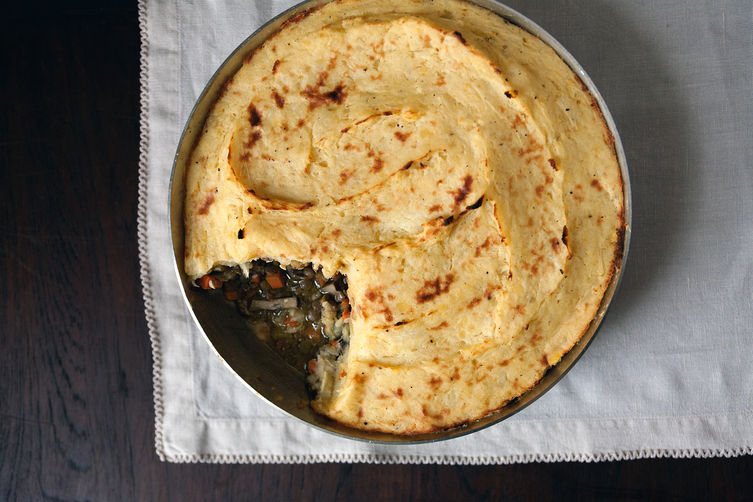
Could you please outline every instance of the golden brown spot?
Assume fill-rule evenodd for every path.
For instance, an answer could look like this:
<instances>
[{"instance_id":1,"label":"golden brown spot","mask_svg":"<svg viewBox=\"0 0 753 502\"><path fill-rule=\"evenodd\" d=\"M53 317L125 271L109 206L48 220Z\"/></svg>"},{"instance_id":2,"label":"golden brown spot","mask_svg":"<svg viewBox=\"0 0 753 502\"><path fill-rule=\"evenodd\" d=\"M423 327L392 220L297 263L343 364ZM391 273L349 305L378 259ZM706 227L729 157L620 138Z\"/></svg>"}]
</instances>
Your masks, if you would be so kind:
<instances>
[{"instance_id":1,"label":"golden brown spot","mask_svg":"<svg viewBox=\"0 0 753 502\"><path fill-rule=\"evenodd\" d=\"M617 231L617 235L615 255L615 261L618 262L622 259L624 253L625 237L626 229L625 225L621 225Z\"/></svg>"},{"instance_id":2,"label":"golden brown spot","mask_svg":"<svg viewBox=\"0 0 753 502\"><path fill-rule=\"evenodd\" d=\"M378 291L374 291L373 289L368 289L365 293L366 298L371 302L375 302L382 297L382 293Z\"/></svg>"},{"instance_id":3,"label":"golden brown spot","mask_svg":"<svg viewBox=\"0 0 753 502\"><path fill-rule=\"evenodd\" d=\"M402 397L404 393L402 388L399 388L394 391L394 392L398 397Z\"/></svg>"},{"instance_id":4,"label":"golden brown spot","mask_svg":"<svg viewBox=\"0 0 753 502\"><path fill-rule=\"evenodd\" d=\"M595 188L600 191L603 191L603 188L600 183L597 179L593 179L591 182L591 186Z\"/></svg>"},{"instance_id":5,"label":"golden brown spot","mask_svg":"<svg viewBox=\"0 0 753 502\"><path fill-rule=\"evenodd\" d=\"M388 399L386 398L390 397L383 393L379 393L377 396L378 399Z\"/></svg>"},{"instance_id":6,"label":"golden brown spot","mask_svg":"<svg viewBox=\"0 0 753 502\"><path fill-rule=\"evenodd\" d=\"M285 101L284 97L279 94L276 90L273 90L272 94L273 100L274 100L277 107L281 109L284 107Z\"/></svg>"},{"instance_id":7,"label":"golden brown spot","mask_svg":"<svg viewBox=\"0 0 753 502\"><path fill-rule=\"evenodd\" d=\"M510 362L510 360L508 359L505 360L499 363L499 366L503 367L508 365Z\"/></svg>"},{"instance_id":8,"label":"golden brown spot","mask_svg":"<svg viewBox=\"0 0 753 502\"><path fill-rule=\"evenodd\" d=\"M529 154L539 151L542 147L534 140L529 138L529 146L525 148L518 149L518 156L523 157Z\"/></svg>"},{"instance_id":9,"label":"golden brown spot","mask_svg":"<svg viewBox=\"0 0 753 502\"><path fill-rule=\"evenodd\" d=\"M249 122L252 127L260 126L261 122L261 116L256 107L252 103L248 105L249 118Z\"/></svg>"},{"instance_id":10,"label":"golden brown spot","mask_svg":"<svg viewBox=\"0 0 753 502\"><path fill-rule=\"evenodd\" d=\"M543 365L543 366L548 367L549 365L548 357L545 353L542 357L541 361Z\"/></svg>"},{"instance_id":11,"label":"golden brown spot","mask_svg":"<svg viewBox=\"0 0 753 502\"><path fill-rule=\"evenodd\" d=\"M470 309L471 309L477 305L481 302L481 298L477 298L479 297L473 299L467 304L467 308Z\"/></svg>"},{"instance_id":12,"label":"golden brown spot","mask_svg":"<svg viewBox=\"0 0 753 502\"><path fill-rule=\"evenodd\" d=\"M555 252L559 252L559 248L561 244L559 239L555 238L553 238L550 240L552 248Z\"/></svg>"},{"instance_id":13,"label":"golden brown spot","mask_svg":"<svg viewBox=\"0 0 753 502\"><path fill-rule=\"evenodd\" d=\"M513 121L512 125L513 129L517 130L519 126L524 126L525 122L522 115L520 114L516 114Z\"/></svg>"},{"instance_id":14,"label":"golden brown spot","mask_svg":"<svg viewBox=\"0 0 753 502\"><path fill-rule=\"evenodd\" d=\"M381 291L369 288L365 293L366 299L373 303L378 307L375 311L384 315L386 321L390 323L394 320L393 315L389 308L386 306L383 295Z\"/></svg>"},{"instance_id":15,"label":"golden brown spot","mask_svg":"<svg viewBox=\"0 0 753 502\"><path fill-rule=\"evenodd\" d=\"M442 86L446 84L446 81L443 74L439 74L436 82L435 85L440 86Z\"/></svg>"},{"instance_id":16,"label":"golden brown spot","mask_svg":"<svg viewBox=\"0 0 753 502\"><path fill-rule=\"evenodd\" d=\"M487 301L492 299L492 294L497 290L501 289L501 286L497 285L499 286L488 286L485 291L483 295L483 296L487 297Z\"/></svg>"},{"instance_id":17,"label":"golden brown spot","mask_svg":"<svg viewBox=\"0 0 753 502\"><path fill-rule=\"evenodd\" d=\"M430 301L443 294L449 291L450 286L454 280L454 274L450 273L443 278L439 277L430 281L424 281L422 288L417 291L416 300L419 303L424 303Z\"/></svg>"},{"instance_id":18,"label":"golden brown spot","mask_svg":"<svg viewBox=\"0 0 753 502\"><path fill-rule=\"evenodd\" d=\"M449 326L450 325L446 322L448 321L443 321L438 325L433 327L432 330L437 330L445 328Z\"/></svg>"},{"instance_id":19,"label":"golden brown spot","mask_svg":"<svg viewBox=\"0 0 753 502\"><path fill-rule=\"evenodd\" d=\"M340 229L334 229L332 232L333 238L334 236L336 238L340 236L342 232L341 231Z\"/></svg>"},{"instance_id":20,"label":"golden brown spot","mask_svg":"<svg viewBox=\"0 0 753 502\"><path fill-rule=\"evenodd\" d=\"M198 214L203 215L208 214L209 208L213 203L215 199L215 195L212 189L207 195L204 201L198 211Z\"/></svg>"},{"instance_id":21,"label":"golden brown spot","mask_svg":"<svg viewBox=\"0 0 753 502\"><path fill-rule=\"evenodd\" d=\"M558 167L555 160L551 158L549 160L548 158L548 163L549 163L553 170L558 171Z\"/></svg>"},{"instance_id":22,"label":"golden brown spot","mask_svg":"<svg viewBox=\"0 0 753 502\"><path fill-rule=\"evenodd\" d=\"M318 5L317 7L313 7L302 11L294 15L287 20L280 26L279 30L282 30L290 25L298 23L320 8ZM273 46L273 53L274 51L276 46Z\"/></svg>"},{"instance_id":23,"label":"golden brown spot","mask_svg":"<svg viewBox=\"0 0 753 502\"><path fill-rule=\"evenodd\" d=\"M412 133L413 132L403 133L399 131L395 131L394 134L396 138L402 142L405 142Z\"/></svg>"},{"instance_id":24,"label":"golden brown spot","mask_svg":"<svg viewBox=\"0 0 753 502\"><path fill-rule=\"evenodd\" d=\"M436 212L441 210L441 205L437 204L435 205L434 205L429 208L429 212Z\"/></svg>"},{"instance_id":25,"label":"golden brown spot","mask_svg":"<svg viewBox=\"0 0 753 502\"><path fill-rule=\"evenodd\" d=\"M483 243L481 245L477 246L474 254L476 258L477 257L481 256L482 252L483 251L487 249L488 249L492 242L491 237L487 237Z\"/></svg>"},{"instance_id":26,"label":"golden brown spot","mask_svg":"<svg viewBox=\"0 0 753 502\"><path fill-rule=\"evenodd\" d=\"M525 307L523 304L519 304L514 307L514 310L518 313L522 315L525 315L526 312Z\"/></svg>"},{"instance_id":27,"label":"golden brown spot","mask_svg":"<svg viewBox=\"0 0 753 502\"><path fill-rule=\"evenodd\" d=\"M253 132L252 132L244 143L245 148L247 149L251 149L259 139L261 139L262 134L261 131L257 130ZM246 160L248 159L243 159Z\"/></svg>"},{"instance_id":28,"label":"golden brown spot","mask_svg":"<svg viewBox=\"0 0 753 502\"><path fill-rule=\"evenodd\" d=\"M458 380L460 377L459 369L458 367L454 367L454 371L450 378L451 381Z\"/></svg>"},{"instance_id":29,"label":"golden brown spot","mask_svg":"<svg viewBox=\"0 0 753 502\"><path fill-rule=\"evenodd\" d=\"M371 224L379 222L379 220L377 217L369 215L364 215L360 217L360 221L363 222Z\"/></svg>"},{"instance_id":30,"label":"golden brown spot","mask_svg":"<svg viewBox=\"0 0 753 502\"><path fill-rule=\"evenodd\" d=\"M440 386L443 381L441 377L432 377L428 382L429 385L436 390L436 388Z\"/></svg>"},{"instance_id":31,"label":"golden brown spot","mask_svg":"<svg viewBox=\"0 0 753 502\"><path fill-rule=\"evenodd\" d=\"M463 179L463 185L457 190L449 193L454 196L455 206L456 209L459 208L462 203L467 197L471 190L473 179L470 175L466 175Z\"/></svg>"},{"instance_id":32,"label":"golden brown spot","mask_svg":"<svg viewBox=\"0 0 753 502\"><path fill-rule=\"evenodd\" d=\"M343 84L338 84L333 90L325 92L319 92L318 88L324 83L320 83L317 87L307 86L300 94L309 100L309 109L312 110L322 105L326 105L334 103L338 104L342 104L346 96L345 89ZM320 82L322 80L320 76Z\"/></svg>"},{"instance_id":33,"label":"golden brown spot","mask_svg":"<svg viewBox=\"0 0 753 502\"><path fill-rule=\"evenodd\" d=\"M383 167L384 165L383 160L379 157L378 157L374 159L373 164L371 168L371 172L375 173L380 171Z\"/></svg>"},{"instance_id":34,"label":"golden brown spot","mask_svg":"<svg viewBox=\"0 0 753 502\"><path fill-rule=\"evenodd\" d=\"M352 177L354 173L354 170L350 169L345 169L340 172L339 179L340 177L339 184L341 184L342 185L346 183L350 177Z\"/></svg>"}]
</instances>

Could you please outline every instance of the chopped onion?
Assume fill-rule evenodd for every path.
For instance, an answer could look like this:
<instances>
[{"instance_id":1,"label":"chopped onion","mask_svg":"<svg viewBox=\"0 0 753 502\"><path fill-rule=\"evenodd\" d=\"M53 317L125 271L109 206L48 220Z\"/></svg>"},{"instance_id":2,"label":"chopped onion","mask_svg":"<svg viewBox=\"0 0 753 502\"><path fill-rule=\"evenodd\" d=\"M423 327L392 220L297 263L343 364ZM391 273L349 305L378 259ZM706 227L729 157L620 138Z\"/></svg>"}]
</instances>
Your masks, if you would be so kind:
<instances>
[{"instance_id":1,"label":"chopped onion","mask_svg":"<svg viewBox=\"0 0 753 502\"><path fill-rule=\"evenodd\" d=\"M337 291L334 283L330 283L321 288L320 291L324 294L330 294L334 295Z\"/></svg>"},{"instance_id":2,"label":"chopped onion","mask_svg":"<svg viewBox=\"0 0 753 502\"><path fill-rule=\"evenodd\" d=\"M283 298L268 300L253 300L250 306L252 310L275 310L291 308L297 308L297 297L286 297L288 298Z\"/></svg>"}]
</instances>

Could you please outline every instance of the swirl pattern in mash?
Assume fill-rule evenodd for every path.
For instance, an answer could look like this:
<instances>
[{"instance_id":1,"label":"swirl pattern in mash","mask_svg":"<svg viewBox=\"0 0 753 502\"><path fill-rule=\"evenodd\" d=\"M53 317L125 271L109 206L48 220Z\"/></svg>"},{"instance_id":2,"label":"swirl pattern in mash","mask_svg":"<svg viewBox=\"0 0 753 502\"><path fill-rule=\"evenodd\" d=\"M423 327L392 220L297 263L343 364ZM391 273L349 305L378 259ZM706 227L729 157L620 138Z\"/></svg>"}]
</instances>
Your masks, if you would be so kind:
<instances>
[{"instance_id":1,"label":"swirl pattern in mash","mask_svg":"<svg viewBox=\"0 0 753 502\"><path fill-rule=\"evenodd\" d=\"M257 258L318 263L329 275L339 271L347 275L352 312L350 345L334 371L324 377L313 406L319 412L353 427L399 433L425 432L469 421L494 411L532 386L576 342L591 321L620 258L624 232L622 184L611 138L594 100L575 75L545 43L482 8L454 0L427 3L365 0L334 3L296 17L245 61L215 105L192 156L187 182L186 217L186 273L196 278L218 264L243 263Z\"/></svg>"}]
</instances>

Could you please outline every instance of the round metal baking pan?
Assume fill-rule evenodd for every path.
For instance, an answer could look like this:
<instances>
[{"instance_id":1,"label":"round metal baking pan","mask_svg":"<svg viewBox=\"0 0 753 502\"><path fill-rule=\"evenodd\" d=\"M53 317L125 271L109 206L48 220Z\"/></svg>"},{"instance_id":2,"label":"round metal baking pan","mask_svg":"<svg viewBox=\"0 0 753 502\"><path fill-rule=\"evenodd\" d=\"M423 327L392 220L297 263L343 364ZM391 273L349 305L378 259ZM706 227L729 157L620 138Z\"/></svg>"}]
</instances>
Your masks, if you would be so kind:
<instances>
[{"instance_id":1,"label":"round metal baking pan","mask_svg":"<svg viewBox=\"0 0 753 502\"><path fill-rule=\"evenodd\" d=\"M533 388L501 409L480 419L462 426L426 434L404 436L353 429L317 414L309 407L303 372L288 365L264 343L243 335L248 328L233 306L215 296L205 294L191 286L191 282L184 272L184 227L183 210L187 164L193 147L213 104L221 93L224 85L238 70L247 56L280 28L283 23L301 11L324 4L329 0L310 0L297 5L271 20L241 43L217 70L196 102L184 130L175 156L170 185L169 220L174 256L174 264L182 292L194 320L210 345L227 365L253 392L286 413L314 427L343 437L377 443L414 444L454 438L483 429L509 417L529 405L555 385L582 355L594 337L620 282L630 241L631 209L630 185L625 155L613 120L601 96L588 76L571 54L543 29L519 13L493 0L472 0L478 5L492 11L536 36L552 47L579 77L594 97L615 140L615 150L622 174L624 193L624 219L626 226L622 259L606 291L596 315L585 333L576 344Z\"/></svg>"}]
</instances>

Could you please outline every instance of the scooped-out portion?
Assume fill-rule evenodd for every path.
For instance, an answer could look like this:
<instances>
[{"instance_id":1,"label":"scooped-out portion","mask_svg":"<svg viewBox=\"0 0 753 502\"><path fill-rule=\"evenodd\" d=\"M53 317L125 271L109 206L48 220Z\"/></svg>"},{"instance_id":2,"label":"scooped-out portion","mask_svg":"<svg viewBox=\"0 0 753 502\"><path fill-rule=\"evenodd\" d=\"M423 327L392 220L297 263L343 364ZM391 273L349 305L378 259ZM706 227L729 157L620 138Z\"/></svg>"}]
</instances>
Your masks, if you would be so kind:
<instances>
[{"instance_id":1,"label":"scooped-out portion","mask_svg":"<svg viewBox=\"0 0 753 502\"><path fill-rule=\"evenodd\" d=\"M213 106L188 163L185 208L185 273L195 281L219 280L254 329L297 367L306 366L315 411L349 427L399 434L424 433L459 425L488 415L529 390L582 336L596 316L608 284L621 267L625 232L622 179L612 135L592 94L565 62L545 42L489 11L463 0L340 0L295 15L247 58Z\"/></svg>"},{"instance_id":2,"label":"scooped-out portion","mask_svg":"<svg viewBox=\"0 0 753 502\"><path fill-rule=\"evenodd\" d=\"M347 279L340 274L326 279L320 268L315 269L313 265L280 267L280 263L255 260L242 266L219 266L196 281L196 286L206 290L221 290L225 300L234 302L240 314L246 318L249 329L257 338L271 346L286 362L295 368L306 372L312 385L311 390L317 392L316 384L320 379L318 365L332 364L348 345L350 330L350 307L347 295Z\"/></svg>"}]
</instances>

